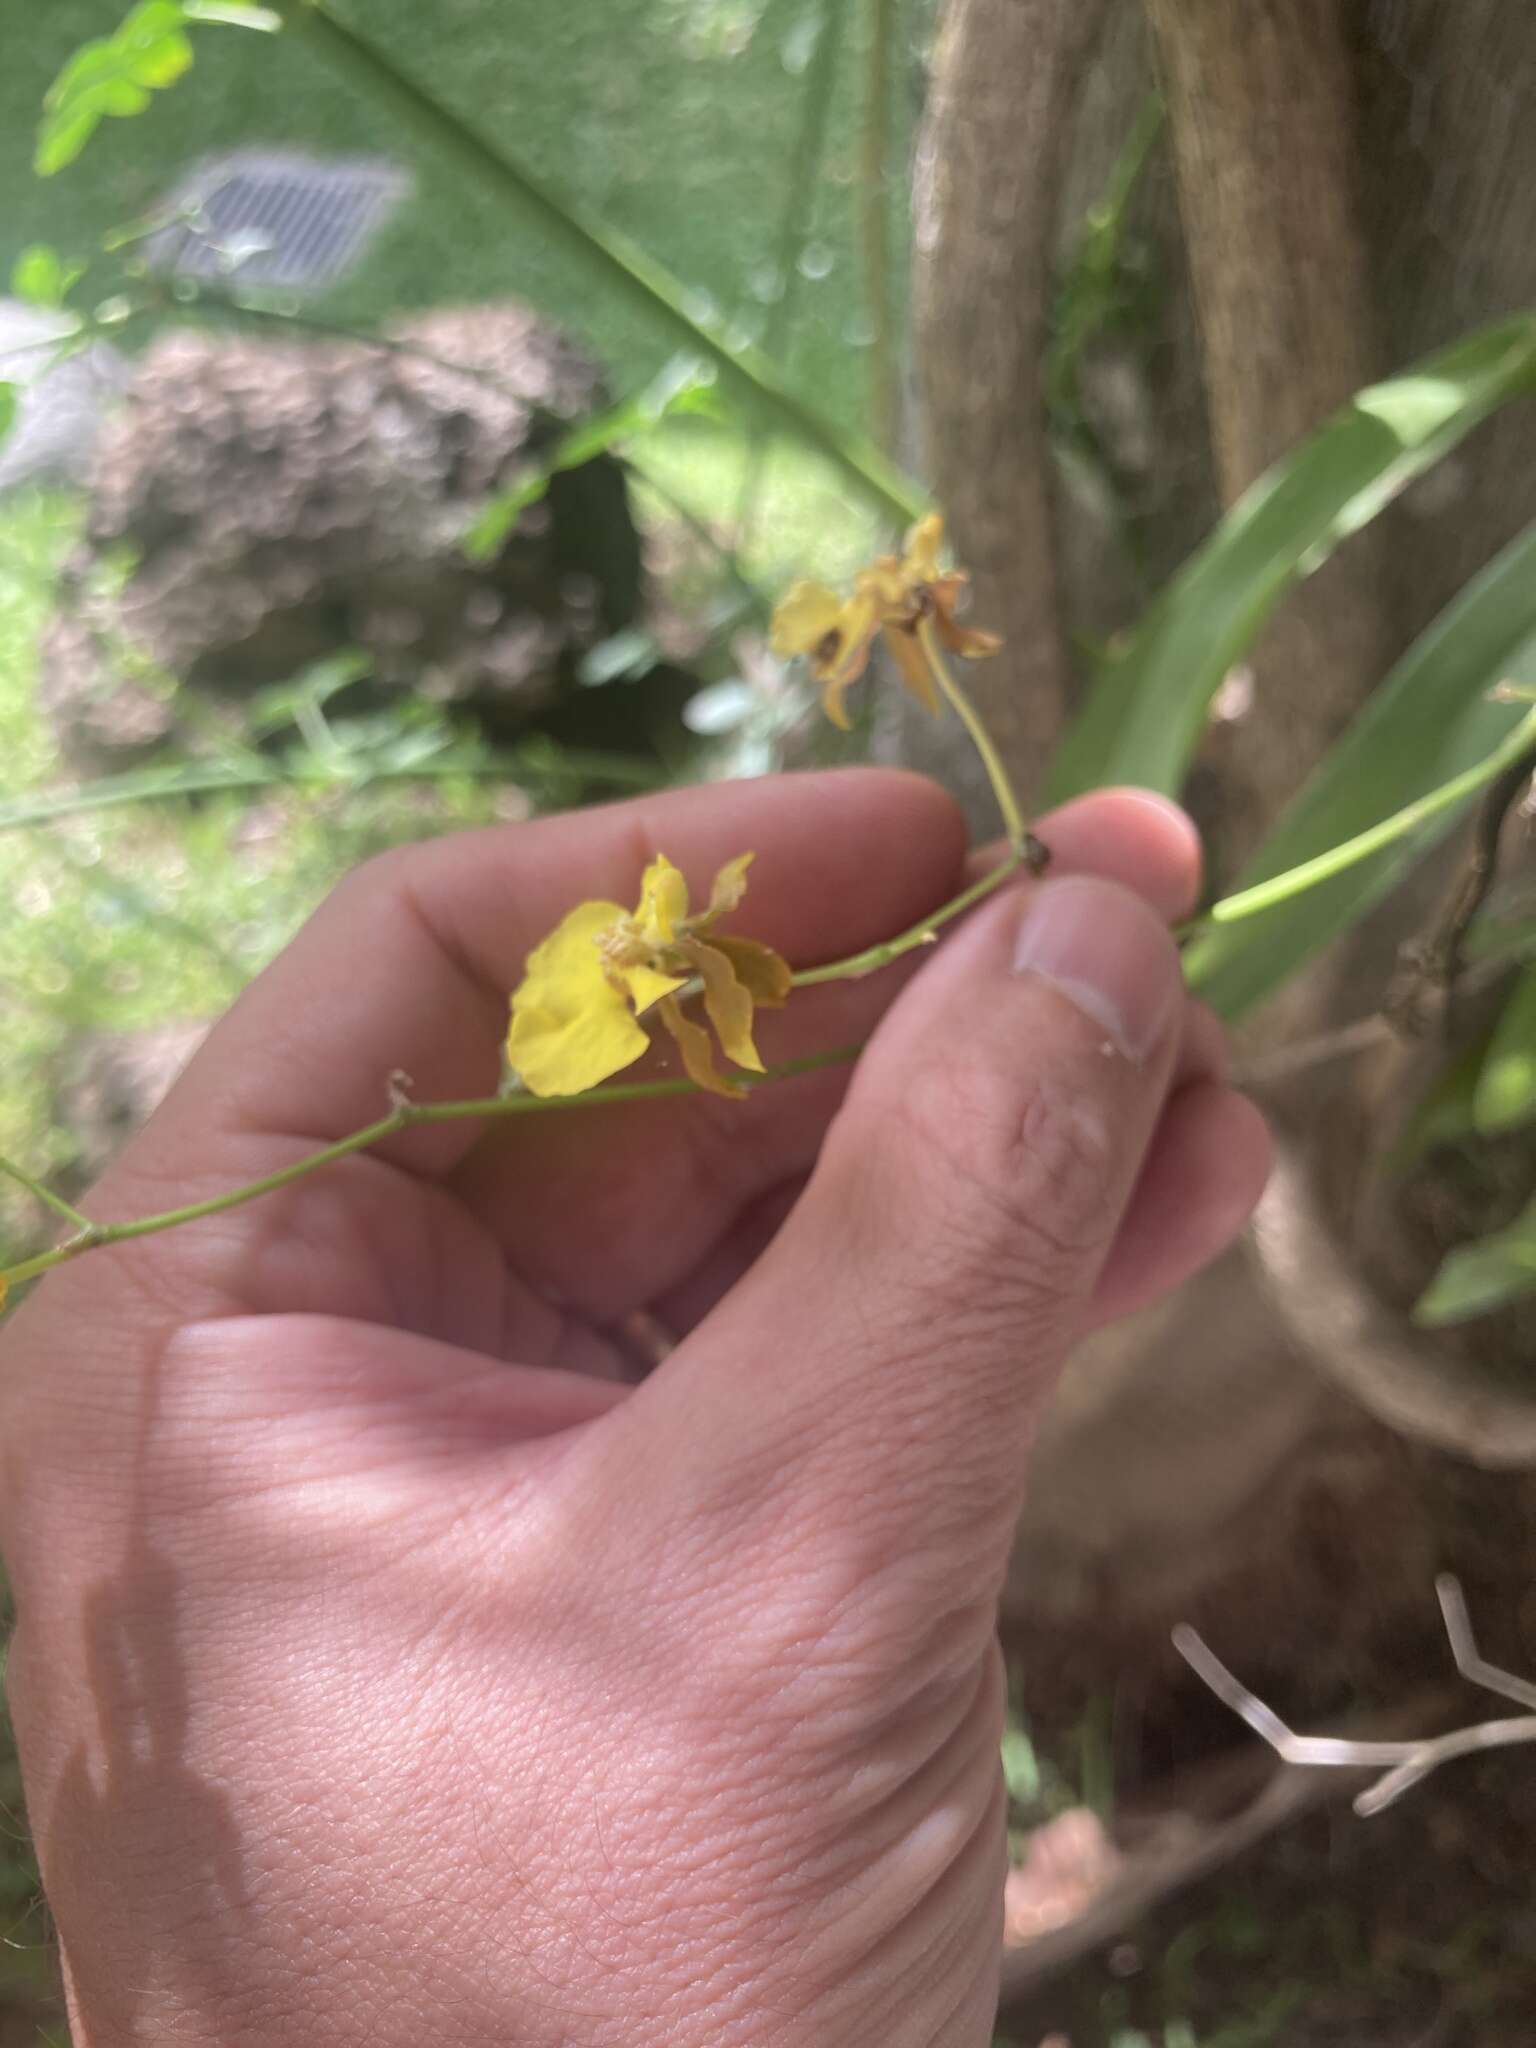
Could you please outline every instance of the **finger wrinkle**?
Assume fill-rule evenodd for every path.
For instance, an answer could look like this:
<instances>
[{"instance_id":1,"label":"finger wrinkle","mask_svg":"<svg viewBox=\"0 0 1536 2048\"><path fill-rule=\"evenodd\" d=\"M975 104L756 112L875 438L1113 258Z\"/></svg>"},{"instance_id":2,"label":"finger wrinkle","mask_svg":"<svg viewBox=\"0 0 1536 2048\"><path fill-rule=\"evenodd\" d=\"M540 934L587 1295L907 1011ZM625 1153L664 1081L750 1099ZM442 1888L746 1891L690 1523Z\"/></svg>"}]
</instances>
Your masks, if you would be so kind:
<instances>
[{"instance_id":1,"label":"finger wrinkle","mask_svg":"<svg viewBox=\"0 0 1536 2048\"><path fill-rule=\"evenodd\" d=\"M446 921L435 918L420 896L414 876L406 868L394 884L394 903L415 925L419 934L446 962L463 984L469 997L485 1010L488 1036L499 1042L504 1033L509 990L493 985L449 917Z\"/></svg>"}]
</instances>

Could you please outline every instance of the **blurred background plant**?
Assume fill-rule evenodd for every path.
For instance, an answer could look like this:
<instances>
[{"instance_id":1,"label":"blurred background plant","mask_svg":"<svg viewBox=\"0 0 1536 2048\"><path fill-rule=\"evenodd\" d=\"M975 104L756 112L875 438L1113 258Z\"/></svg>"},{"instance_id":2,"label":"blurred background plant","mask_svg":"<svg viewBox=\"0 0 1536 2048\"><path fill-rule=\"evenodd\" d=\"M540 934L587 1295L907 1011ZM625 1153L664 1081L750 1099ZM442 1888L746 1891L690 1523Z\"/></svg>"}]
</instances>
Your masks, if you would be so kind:
<instances>
[{"instance_id":1,"label":"blurred background plant","mask_svg":"<svg viewBox=\"0 0 1536 2048\"><path fill-rule=\"evenodd\" d=\"M1239 1028L1239 1061L1280 1128L1282 1164L1251 1244L1171 1304L1087 1348L1042 1442L1006 1614L1019 1717L1006 1753L1018 1827L1008 2038L1136 2045L1524 2040L1536 1951L1500 1901L1536 1802L1509 1758L1404 1803L1346 1854L1262 1782L1166 1652L1168 1626L1186 1618L1290 1716L1388 1703L1440 1666L1425 1595L1435 1568L1458 1571L1506 1665L1536 1669L1531 1468L1536 1459L1536 940L1523 727L1536 666L1536 265L1519 202L1536 169L1519 93L1536 73L1536 25L1518 0L1284 0L1264 10L1171 0L670 0L558 10L526 0L57 0L2 32L0 367L0 889L11 908L1 986L0 1150L71 1196L155 1100L206 1025L345 869L391 841L679 780L855 756L928 766L993 830L973 761L881 686L846 743L765 645L768 608L794 576L840 581L935 495L1006 654L977 671L976 692L1019 785L1037 796L1132 780L1185 795L1209 844L1212 900L1188 939L1190 977ZM19 1819L0 1865L0 2041L45 2038L50 2019L34 1880ZM1286 1821L1293 1826L1228 1890L1170 1898ZM37 1236L36 1208L0 1181L0 1257ZM1395 1874L1439 1858L1433 1927Z\"/></svg>"}]
</instances>

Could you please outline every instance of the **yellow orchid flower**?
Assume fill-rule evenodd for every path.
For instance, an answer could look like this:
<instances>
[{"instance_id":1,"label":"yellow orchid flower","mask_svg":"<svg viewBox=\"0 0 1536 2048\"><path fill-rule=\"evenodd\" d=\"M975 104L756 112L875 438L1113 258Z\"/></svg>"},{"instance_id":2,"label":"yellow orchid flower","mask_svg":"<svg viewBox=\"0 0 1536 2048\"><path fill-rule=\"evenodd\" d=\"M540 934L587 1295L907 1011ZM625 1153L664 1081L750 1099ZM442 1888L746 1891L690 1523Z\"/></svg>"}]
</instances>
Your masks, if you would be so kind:
<instances>
[{"instance_id":1,"label":"yellow orchid flower","mask_svg":"<svg viewBox=\"0 0 1536 2048\"><path fill-rule=\"evenodd\" d=\"M795 582L775 609L769 634L772 651L781 658L806 657L816 680L822 685L822 706L833 723L846 730L851 724L842 701L846 688L864 672L874 638L882 626L882 609L877 592L865 586L862 574L851 597L843 601L829 587L814 581Z\"/></svg>"},{"instance_id":2,"label":"yellow orchid flower","mask_svg":"<svg viewBox=\"0 0 1536 2048\"><path fill-rule=\"evenodd\" d=\"M710 1092L739 1097L744 1090L717 1071L708 1032L681 1008L686 983L701 983L704 1009L724 1052L738 1067L763 1072L752 1034L755 1007L778 1007L787 999L793 976L786 962L770 948L750 939L717 936L712 927L742 902L751 853L727 862L716 875L707 908L690 916L687 884L681 872L661 854L645 869L637 909L601 900L581 904L528 956L524 979L512 996L507 1055L526 1088L538 1096L579 1095L640 1059L650 1042L640 1020L654 1010L678 1045L687 1075Z\"/></svg>"},{"instance_id":3,"label":"yellow orchid flower","mask_svg":"<svg viewBox=\"0 0 1536 2048\"><path fill-rule=\"evenodd\" d=\"M997 635L960 624L954 610L969 580L961 570L941 571L938 559L943 539L943 518L935 512L916 524L906 536L902 556L883 555L856 575L851 596L842 600L826 586L809 580L795 583L774 611L770 645L781 658L805 656L823 691L822 706L833 723L846 730L850 723L843 700L846 688L864 672L876 634L882 633L905 686L930 713L939 710L940 693L919 628L929 620L943 647L973 660L997 652L1003 643Z\"/></svg>"},{"instance_id":4,"label":"yellow orchid flower","mask_svg":"<svg viewBox=\"0 0 1536 2048\"><path fill-rule=\"evenodd\" d=\"M982 659L999 652L1003 644L1000 634L962 624L955 616L956 604L969 585L969 576L962 570L941 571L938 560L944 533L942 516L933 512L909 531L899 569L903 584L914 600L914 611L932 619L939 640L946 649L968 659ZM916 618L904 624L915 634Z\"/></svg>"}]
</instances>

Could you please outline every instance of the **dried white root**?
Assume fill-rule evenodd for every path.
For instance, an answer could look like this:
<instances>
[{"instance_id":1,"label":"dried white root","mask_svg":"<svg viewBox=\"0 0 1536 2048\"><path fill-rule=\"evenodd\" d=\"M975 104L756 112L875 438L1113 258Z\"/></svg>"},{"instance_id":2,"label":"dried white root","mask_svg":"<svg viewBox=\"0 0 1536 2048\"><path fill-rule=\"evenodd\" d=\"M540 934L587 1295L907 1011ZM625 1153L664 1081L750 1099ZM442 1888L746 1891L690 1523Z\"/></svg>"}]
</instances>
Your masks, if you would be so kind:
<instances>
[{"instance_id":1,"label":"dried white root","mask_svg":"<svg viewBox=\"0 0 1536 2048\"><path fill-rule=\"evenodd\" d=\"M1192 1628L1182 1625L1173 1631L1174 1646L1212 1691L1289 1764L1383 1769L1383 1776L1356 1797L1353 1807L1362 1817L1378 1813L1445 1761L1484 1750L1536 1741L1536 1713L1481 1722L1434 1737L1400 1741L1365 1741L1297 1735L1233 1676ZM1478 1653L1460 1583L1444 1574L1435 1582L1443 1619L1456 1667L1469 1681L1525 1707L1536 1709L1536 1682L1522 1679L1486 1662Z\"/></svg>"}]
</instances>

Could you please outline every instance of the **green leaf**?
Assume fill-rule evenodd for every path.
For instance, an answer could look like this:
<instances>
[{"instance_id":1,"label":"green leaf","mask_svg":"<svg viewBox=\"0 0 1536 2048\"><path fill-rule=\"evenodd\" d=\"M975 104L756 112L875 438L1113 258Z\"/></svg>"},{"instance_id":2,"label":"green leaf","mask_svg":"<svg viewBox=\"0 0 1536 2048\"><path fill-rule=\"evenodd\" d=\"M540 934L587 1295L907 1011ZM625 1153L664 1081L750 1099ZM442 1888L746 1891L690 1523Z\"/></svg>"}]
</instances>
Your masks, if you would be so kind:
<instances>
[{"instance_id":1,"label":"green leaf","mask_svg":"<svg viewBox=\"0 0 1536 2048\"><path fill-rule=\"evenodd\" d=\"M1243 658L1283 595L1502 403L1536 387L1536 318L1535 314L1502 321L1440 352L1397 379L1361 392L1341 413L1257 481L1156 600L1130 639L1112 656L1056 759L1050 792L1056 801L1102 783L1133 782L1176 793L1199 741L1214 693L1230 669Z\"/></svg>"},{"instance_id":2,"label":"green leaf","mask_svg":"<svg viewBox=\"0 0 1536 2048\"><path fill-rule=\"evenodd\" d=\"M1506 1229L1459 1247L1447 1254L1431 1284L1414 1308L1413 1320L1421 1325L1432 1327L1464 1321L1536 1292L1536 1204L1534 1200Z\"/></svg>"},{"instance_id":3,"label":"green leaf","mask_svg":"<svg viewBox=\"0 0 1536 2048\"><path fill-rule=\"evenodd\" d=\"M1002 1738L1001 1747L1002 1766L1009 1797L1018 1804L1029 1805L1040 1796L1042 1776L1037 1749L1021 1725L1010 1722Z\"/></svg>"},{"instance_id":4,"label":"green leaf","mask_svg":"<svg viewBox=\"0 0 1536 2048\"><path fill-rule=\"evenodd\" d=\"M693 695L684 706L682 716L685 727L702 737L715 738L737 730L746 722L758 704L757 694L749 683L739 678L730 678L710 685Z\"/></svg>"},{"instance_id":5,"label":"green leaf","mask_svg":"<svg viewBox=\"0 0 1536 2048\"><path fill-rule=\"evenodd\" d=\"M4 445L15 424L19 405L19 387L13 382L0 380L0 448Z\"/></svg>"},{"instance_id":6,"label":"green leaf","mask_svg":"<svg viewBox=\"0 0 1536 2048\"><path fill-rule=\"evenodd\" d=\"M1439 1070L1428 1089L1409 1116L1393 1146L1388 1164L1392 1174L1400 1175L1437 1147L1462 1143L1475 1136L1474 1108L1477 1086L1491 1037L1485 1032Z\"/></svg>"},{"instance_id":7,"label":"green leaf","mask_svg":"<svg viewBox=\"0 0 1536 2048\"><path fill-rule=\"evenodd\" d=\"M619 680L633 680L650 672L658 662L660 650L653 634L645 628L623 629L598 642L586 651L578 664L577 679L584 687L600 687Z\"/></svg>"},{"instance_id":8,"label":"green leaf","mask_svg":"<svg viewBox=\"0 0 1536 2048\"><path fill-rule=\"evenodd\" d=\"M100 116L98 109L78 106L66 111L57 111L46 117L40 132L34 163L35 172L40 177L51 176L75 160L83 150L98 124Z\"/></svg>"},{"instance_id":9,"label":"green leaf","mask_svg":"<svg viewBox=\"0 0 1536 2048\"><path fill-rule=\"evenodd\" d=\"M129 116L143 111L153 92L172 85L192 63L192 48L185 33L186 15L178 0L141 0L111 36L87 43L69 59L46 94L35 163L39 176L50 176L78 157L103 116Z\"/></svg>"},{"instance_id":10,"label":"green leaf","mask_svg":"<svg viewBox=\"0 0 1536 2048\"><path fill-rule=\"evenodd\" d=\"M472 561L485 562L495 557L525 511L544 497L555 474L572 469L612 449L617 442L649 431L666 419L681 413L711 413L720 410L713 371L692 357L676 357L638 393L568 429L545 458L523 469L510 487L493 498L476 517L463 539L464 552Z\"/></svg>"},{"instance_id":11,"label":"green leaf","mask_svg":"<svg viewBox=\"0 0 1536 2048\"><path fill-rule=\"evenodd\" d=\"M11 288L14 296L37 306L52 308L61 305L72 287L83 274L84 265L67 265L53 247L38 244L27 247L17 259L11 274Z\"/></svg>"},{"instance_id":12,"label":"green leaf","mask_svg":"<svg viewBox=\"0 0 1536 2048\"><path fill-rule=\"evenodd\" d=\"M1474 1124L1480 1134L1488 1136L1511 1130L1536 1118L1536 966L1525 967L1501 1013L1477 1082L1473 1103Z\"/></svg>"},{"instance_id":13,"label":"green leaf","mask_svg":"<svg viewBox=\"0 0 1536 2048\"><path fill-rule=\"evenodd\" d=\"M194 52L186 30L195 21L273 30L281 26L281 17L272 9L236 0L140 0L112 35L83 44L67 61L46 94L34 165L40 177L53 175L78 157L103 117L130 117L144 111L155 93L171 86L191 67Z\"/></svg>"},{"instance_id":14,"label":"green leaf","mask_svg":"<svg viewBox=\"0 0 1536 2048\"><path fill-rule=\"evenodd\" d=\"M1249 888L1319 856L1489 759L1519 725L1524 706L1490 700L1489 691L1502 680L1536 680L1536 531L1534 525L1509 545L1449 606L1403 657L1297 796L1239 881ZM1360 918L1454 822L1459 810L1451 806L1406 838L1248 923L1210 930L1197 938L1185 957L1190 979L1224 1016L1235 1018L1269 995L1308 958Z\"/></svg>"},{"instance_id":15,"label":"green leaf","mask_svg":"<svg viewBox=\"0 0 1536 2048\"><path fill-rule=\"evenodd\" d=\"M493 143L429 94L319 0L284 0L284 29L364 89L393 124L428 141L513 217L535 228L542 246L559 246L587 264L610 290L626 298L660 329L716 367L731 393L776 428L824 454L862 495L900 521L918 519L928 508L928 491L889 462L877 447L804 400L763 352L694 314L683 283L603 218L548 186L500 143Z\"/></svg>"}]
</instances>

